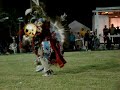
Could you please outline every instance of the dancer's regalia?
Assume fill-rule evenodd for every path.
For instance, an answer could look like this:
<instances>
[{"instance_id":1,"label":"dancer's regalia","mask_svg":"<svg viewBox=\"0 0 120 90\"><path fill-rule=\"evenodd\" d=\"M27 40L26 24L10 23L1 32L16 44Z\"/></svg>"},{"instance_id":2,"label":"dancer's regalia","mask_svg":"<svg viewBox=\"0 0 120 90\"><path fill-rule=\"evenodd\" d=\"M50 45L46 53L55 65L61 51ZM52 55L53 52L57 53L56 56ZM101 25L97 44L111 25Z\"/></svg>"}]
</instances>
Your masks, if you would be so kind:
<instances>
[{"instance_id":1,"label":"dancer's regalia","mask_svg":"<svg viewBox=\"0 0 120 90\"><path fill-rule=\"evenodd\" d=\"M41 44L43 41L43 40L47 38L48 40L49 38L50 44L50 45L55 54L55 61L51 60L52 58L47 59L49 60L51 64L55 64L59 65L60 68L62 68L66 62L61 52L61 48L64 41L64 36L63 32L64 28L57 25L57 24L61 24L57 22L59 21L55 21L55 23L53 23L51 19L45 15L43 10L42 7L38 6L40 7L39 11L35 10L37 11L32 11L32 9L25 10L27 11L24 13L27 13L26 16L28 13L28 12L32 13L32 12L36 14L34 15L30 21L35 17L35 21L33 23L29 22L27 25L26 23L25 30L24 29L25 33L26 34L33 38L32 45L35 48L33 48L35 53L38 57L42 57L41 56L38 52L39 48L41 48ZM47 66L48 62L45 62L47 61L41 59L41 62L44 67L45 68L46 68L45 72L48 72L49 70L49 66ZM35 15L37 15L36 12L38 12L41 11L40 14L42 14L38 17ZM59 33L59 37L58 35Z\"/></svg>"}]
</instances>

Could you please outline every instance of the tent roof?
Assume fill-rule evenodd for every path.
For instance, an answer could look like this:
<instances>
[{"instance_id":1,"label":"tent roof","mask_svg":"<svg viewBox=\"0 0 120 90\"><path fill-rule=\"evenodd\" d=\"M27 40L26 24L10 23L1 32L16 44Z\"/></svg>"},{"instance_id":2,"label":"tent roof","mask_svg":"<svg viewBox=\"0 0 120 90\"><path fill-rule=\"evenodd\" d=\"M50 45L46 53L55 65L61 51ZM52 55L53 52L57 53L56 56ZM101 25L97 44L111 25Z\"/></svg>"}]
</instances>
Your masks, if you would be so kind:
<instances>
[{"instance_id":1,"label":"tent roof","mask_svg":"<svg viewBox=\"0 0 120 90\"><path fill-rule=\"evenodd\" d=\"M70 29L79 30L82 28L84 28L89 30L91 29L81 23L75 20L68 25L68 26Z\"/></svg>"}]
</instances>

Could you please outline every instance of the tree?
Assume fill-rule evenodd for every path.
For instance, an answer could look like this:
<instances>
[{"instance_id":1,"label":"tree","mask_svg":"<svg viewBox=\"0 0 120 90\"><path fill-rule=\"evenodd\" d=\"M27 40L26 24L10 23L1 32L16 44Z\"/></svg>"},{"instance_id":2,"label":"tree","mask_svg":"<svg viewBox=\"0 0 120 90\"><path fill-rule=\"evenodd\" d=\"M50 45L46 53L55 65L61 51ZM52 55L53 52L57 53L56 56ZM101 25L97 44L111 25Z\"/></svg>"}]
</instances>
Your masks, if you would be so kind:
<instances>
[{"instance_id":1,"label":"tree","mask_svg":"<svg viewBox=\"0 0 120 90\"><path fill-rule=\"evenodd\" d=\"M5 9L1 8L0 11L0 17L1 23L2 23L4 28L8 28L8 31L10 36L14 36L18 30L18 22L19 22L17 18L18 18L18 16L15 8L7 8Z\"/></svg>"}]
</instances>

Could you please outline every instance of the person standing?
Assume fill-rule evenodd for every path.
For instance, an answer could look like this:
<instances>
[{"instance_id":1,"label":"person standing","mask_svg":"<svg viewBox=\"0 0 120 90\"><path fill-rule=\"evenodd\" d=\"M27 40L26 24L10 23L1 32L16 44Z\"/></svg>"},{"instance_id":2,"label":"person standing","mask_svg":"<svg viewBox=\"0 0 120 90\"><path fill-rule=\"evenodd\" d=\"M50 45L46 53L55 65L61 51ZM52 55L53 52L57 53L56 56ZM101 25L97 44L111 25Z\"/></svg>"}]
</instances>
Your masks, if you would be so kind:
<instances>
[{"instance_id":1,"label":"person standing","mask_svg":"<svg viewBox=\"0 0 120 90\"><path fill-rule=\"evenodd\" d=\"M75 50L76 49L75 40L76 39L74 34L72 33L74 32L71 32L69 38L70 45L70 49Z\"/></svg>"},{"instance_id":2,"label":"person standing","mask_svg":"<svg viewBox=\"0 0 120 90\"><path fill-rule=\"evenodd\" d=\"M103 34L104 44L104 46L106 42L107 44L107 41L109 30L107 27L107 25L105 25L103 29Z\"/></svg>"},{"instance_id":3,"label":"person standing","mask_svg":"<svg viewBox=\"0 0 120 90\"><path fill-rule=\"evenodd\" d=\"M84 45L86 49L87 52L88 50L88 46L90 38L90 31L88 29L86 33L85 32L84 41Z\"/></svg>"},{"instance_id":4,"label":"person standing","mask_svg":"<svg viewBox=\"0 0 120 90\"><path fill-rule=\"evenodd\" d=\"M114 35L116 30L116 27L115 29L114 24L111 24L110 31L110 35ZM111 41L113 41L112 43L116 44L115 43L115 37L112 38L111 36ZM112 40L112 39L113 39L114 40Z\"/></svg>"}]
</instances>

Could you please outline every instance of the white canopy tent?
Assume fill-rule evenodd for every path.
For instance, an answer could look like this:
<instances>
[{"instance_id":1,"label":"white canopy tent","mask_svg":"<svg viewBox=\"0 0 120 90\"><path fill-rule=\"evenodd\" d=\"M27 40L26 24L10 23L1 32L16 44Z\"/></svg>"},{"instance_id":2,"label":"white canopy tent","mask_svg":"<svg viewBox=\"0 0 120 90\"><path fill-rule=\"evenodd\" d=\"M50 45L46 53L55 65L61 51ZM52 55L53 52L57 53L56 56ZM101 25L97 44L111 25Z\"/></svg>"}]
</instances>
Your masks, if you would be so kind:
<instances>
[{"instance_id":1,"label":"white canopy tent","mask_svg":"<svg viewBox=\"0 0 120 90\"><path fill-rule=\"evenodd\" d=\"M84 28L85 30L89 30L91 29L81 23L75 20L69 24L68 23L68 27L69 27L71 32L80 32L81 28Z\"/></svg>"}]
</instances>

